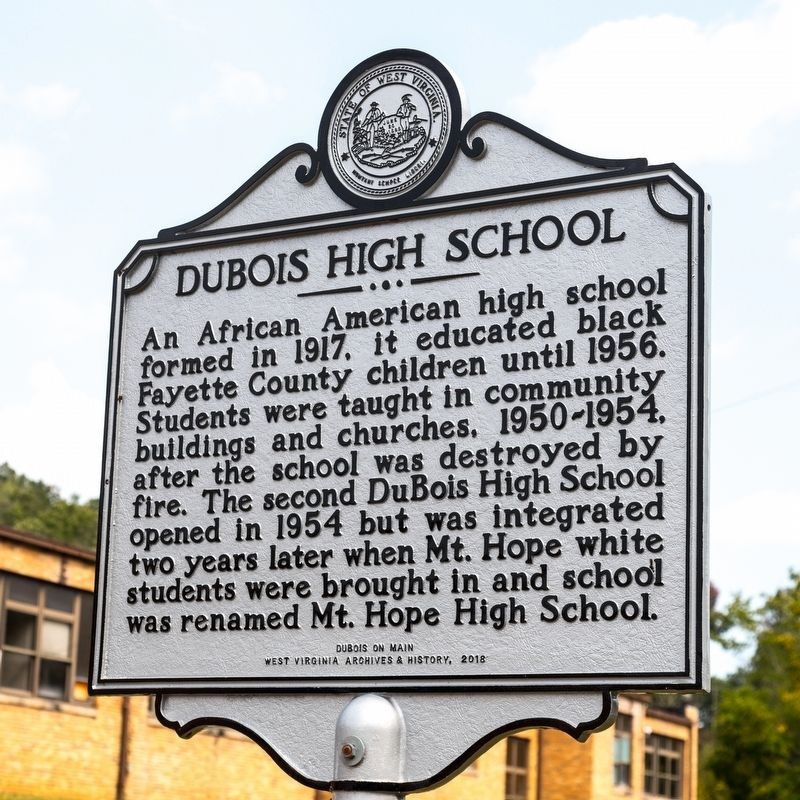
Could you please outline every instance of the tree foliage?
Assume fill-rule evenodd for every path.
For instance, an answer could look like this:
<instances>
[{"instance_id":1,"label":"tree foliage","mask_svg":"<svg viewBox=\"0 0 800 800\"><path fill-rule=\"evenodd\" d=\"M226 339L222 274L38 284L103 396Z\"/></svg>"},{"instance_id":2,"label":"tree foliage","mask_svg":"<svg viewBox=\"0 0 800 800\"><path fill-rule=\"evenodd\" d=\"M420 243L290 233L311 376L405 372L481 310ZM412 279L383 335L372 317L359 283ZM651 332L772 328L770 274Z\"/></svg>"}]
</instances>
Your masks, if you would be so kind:
<instances>
[{"instance_id":1,"label":"tree foliage","mask_svg":"<svg viewBox=\"0 0 800 800\"><path fill-rule=\"evenodd\" d=\"M741 638L740 634L755 634L756 620L750 601L736 594L726 608L722 609L718 608L718 600L719 594L717 588L712 584L710 588L710 628L711 638L726 650L740 650L746 645L746 641Z\"/></svg>"},{"instance_id":2,"label":"tree foliage","mask_svg":"<svg viewBox=\"0 0 800 800\"><path fill-rule=\"evenodd\" d=\"M68 499L62 498L57 489L40 481L32 480L16 472L7 463L0 465L0 524L20 530L41 534L66 543L91 547L95 547L97 525L98 503L95 499L82 503L74 496Z\"/></svg>"},{"instance_id":3,"label":"tree foliage","mask_svg":"<svg viewBox=\"0 0 800 800\"><path fill-rule=\"evenodd\" d=\"M746 628L753 632L754 650L749 664L715 687L717 696L711 741L706 750L702 782L705 797L711 800L795 800L800 797L800 573L791 572L789 586L778 590L759 608L744 613L741 603L734 610L734 615L741 615ZM725 629L726 634L734 628L732 624Z\"/></svg>"}]
</instances>

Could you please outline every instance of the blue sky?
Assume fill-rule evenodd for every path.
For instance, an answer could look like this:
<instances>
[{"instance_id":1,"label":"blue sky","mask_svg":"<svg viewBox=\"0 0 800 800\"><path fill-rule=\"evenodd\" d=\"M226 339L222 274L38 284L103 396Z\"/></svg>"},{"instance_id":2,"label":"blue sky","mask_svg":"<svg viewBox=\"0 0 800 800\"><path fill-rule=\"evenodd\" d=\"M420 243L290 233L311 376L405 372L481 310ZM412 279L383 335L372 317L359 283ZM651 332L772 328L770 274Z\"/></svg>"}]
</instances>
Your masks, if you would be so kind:
<instances>
[{"instance_id":1,"label":"blue sky","mask_svg":"<svg viewBox=\"0 0 800 800\"><path fill-rule=\"evenodd\" d=\"M98 494L103 400L112 271L135 241L209 210L279 150L296 140L314 143L322 109L340 78L361 59L391 46L424 49L448 64L463 83L471 111L498 110L573 148L593 155L677 162L702 184L714 200L711 300L711 500L712 578L726 595L738 590L754 597L785 582L789 567L800 568L798 475L800 384L800 161L800 4L792 2L587 2L346 4L126 0L122 2L5 3L0 9L0 351L4 371L0 399L0 461L84 498Z\"/></svg>"}]
</instances>

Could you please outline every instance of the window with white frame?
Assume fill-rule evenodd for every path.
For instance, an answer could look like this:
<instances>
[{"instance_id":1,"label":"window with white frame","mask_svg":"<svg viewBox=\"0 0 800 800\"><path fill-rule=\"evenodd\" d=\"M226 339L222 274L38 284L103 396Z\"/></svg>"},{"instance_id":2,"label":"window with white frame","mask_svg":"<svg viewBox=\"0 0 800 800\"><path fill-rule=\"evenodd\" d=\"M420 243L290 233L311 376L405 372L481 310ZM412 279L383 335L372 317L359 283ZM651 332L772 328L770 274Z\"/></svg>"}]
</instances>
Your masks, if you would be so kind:
<instances>
[{"instance_id":1,"label":"window with white frame","mask_svg":"<svg viewBox=\"0 0 800 800\"><path fill-rule=\"evenodd\" d=\"M86 702L90 648L92 603L91 594L9 573L0 573L0 692L73 702Z\"/></svg>"}]
</instances>

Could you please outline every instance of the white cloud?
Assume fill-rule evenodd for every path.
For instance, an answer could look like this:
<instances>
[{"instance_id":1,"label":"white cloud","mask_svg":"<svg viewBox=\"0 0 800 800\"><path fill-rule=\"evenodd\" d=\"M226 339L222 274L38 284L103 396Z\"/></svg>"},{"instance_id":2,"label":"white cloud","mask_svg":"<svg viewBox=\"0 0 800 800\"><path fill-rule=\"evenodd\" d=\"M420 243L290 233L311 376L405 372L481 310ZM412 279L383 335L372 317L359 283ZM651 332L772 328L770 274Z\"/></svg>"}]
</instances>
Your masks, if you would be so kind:
<instances>
[{"instance_id":1,"label":"white cloud","mask_svg":"<svg viewBox=\"0 0 800 800\"><path fill-rule=\"evenodd\" d=\"M148 0L147 4L162 20L179 28L188 33L196 35L203 32L203 28L198 19L198 9L196 4L192 4L191 0Z\"/></svg>"},{"instance_id":2,"label":"white cloud","mask_svg":"<svg viewBox=\"0 0 800 800\"><path fill-rule=\"evenodd\" d=\"M23 259L18 252L9 238L0 236L0 285L8 282L23 272L24 263Z\"/></svg>"},{"instance_id":3,"label":"white cloud","mask_svg":"<svg viewBox=\"0 0 800 800\"><path fill-rule=\"evenodd\" d=\"M29 194L41 189L45 183L45 174L41 156L38 151L26 145L8 142L0 142L0 199L14 195Z\"/></svg>"},{"instance_id":4,"label":"white cloud","mask_svg":"<svg viewBox=\"0 0 800 800\"><path fill-rule=\"evenodd\" d=\"M240 69L228 64L219 64L217 70L216 93L220 100L236 105L242 105L251 104L262 105L270 101L282 97L282 92L278 89L270 86L258 72Z\"/></svg>"},{"instance_id":5,"label":"white cloud","mask_svg":"<svg viewBox=\"0 0 800 800\"><path fill-rule=\"evenodd\" d=\"M102 403L99 399L72 385L62 370L51 361L40 361L31 365L26 383L21 388L25 395L14 402L0 404L0 461L8 461L15 470L58 487L66 495L76 493L85 498L97 496L99 490L102 428Z\"/></svg>"},{"instance_id":6,"label":"white cloud","mask_svg":"<svg viewBox=\"0 0 800 800\"><path fill-rule=\"evenodd\" d=\"M0 142L0 288L24 273L25 260L19 248L19 231L26 231L29 235L45 225L43 217L29 210L31 197L46 184L45 172L42 159L38 151L26 145L10 142Z\"/></svg>"},{"instance_id":7,"label":"white cloud","mask_svg":"<svg viewBox=\"0 0 800 800\"><path fill-rule=\"evenodd\" d=\"M45 215L29 211L11 211L4 219L9 227L21 230L36 230L43 231L50 223L50 219Z\"/></svg>"},{"instance_id":8,"label":"white cloud","mask_svg":"<svg viewBox=\"0 0 800 800\"><path fill-rule=\"evenodd\" d=\"M59 83L40 86L30 86L23 89L19 95L20 103L30 111L38 115L49 118L61 117L73 107L77 101L80 94L78 90L67 87Z\"/></svg>"},{"instance_id":9,"label":"white cloud","mask_svg":"<svg viewBox=\"0 0 800 800\"><path fill-rule=\"evenodd\" d=\"M599 24L567 46L544 53L532 64L532 88L515 102L519 116L543 133L566 145L596 155L611 157L646 156L652 160L702 161L737 159L750 155L770 124L800 115L800 4L793 0L778 0L762 5L752 17L715 26L702 26L686 18L664 15Z\"/></svg>"},{"instance_id":10,"label":"white cloud","mask_svg":"<svg viewBox=\"0 0 800 800\"><path fill-rule=\"evenodd\" d=\"M47 322L47 328L52 332L58 331L58 340L62 344L75 342L79 344L96 335L98 331L105 331L108 323L108 307L105 302L99 300L95 301L88 299L75 299L63 293L36 290L28 293L20 294L18 298L19 305L35 311L36 315ZM68 270L72 265L64 264Z\"/></svg>"},{"instance_id":11,"label":"white cloud","mask_svg":"<svg viewBox=\"0 0 800 800\"><path fill-rule=\"evenodd\" d=\"M285 92L280 88L269 84L259 72L242 69L227 63L215 64L215 77L207 91L199 94L193 99L178 105L173 112L173 118L180 121L209 114L221 108L235 108L244 109L262 107L283 97Z\"/></svg>"},{"instance_id":12,"label":"white cloud","mask_svg":"<svg viewBox=\"0 0 800 800\"><path fill-rule=\"evenodd\" d=\"M720 339L712 340L710 346L710 352L711 358L715 361L720 360L724 360L728 361L738 359L744 352L746 343L744 337L738 334L736 334L725 339Z\"/></svg>"},{"instance_id":13,"label":"white cloud","mask_svg":"<svg viewBox=\"0 0 800 800\"><path fill-rule=\"evenodd\" d=\"M797 545L800 540L800 519L796 513L800 503L800 491L762 490L736 499L718 508L713 508L710 522L711 544L711 578L723 594L723 599L728 599L733 592L740 591L746 596L756 597L771 592L788 581L788 569L800 567L800 555Z\"/></svg>"}]
</instances>

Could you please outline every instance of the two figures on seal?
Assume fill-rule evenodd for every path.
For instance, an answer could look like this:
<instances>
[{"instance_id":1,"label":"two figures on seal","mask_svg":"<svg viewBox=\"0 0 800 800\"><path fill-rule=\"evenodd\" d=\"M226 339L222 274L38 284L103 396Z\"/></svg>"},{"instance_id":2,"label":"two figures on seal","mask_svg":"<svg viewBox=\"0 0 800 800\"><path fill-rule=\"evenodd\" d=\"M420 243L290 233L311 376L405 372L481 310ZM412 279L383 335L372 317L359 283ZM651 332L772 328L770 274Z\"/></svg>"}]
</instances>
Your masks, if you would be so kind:
<instances>
[{"instance_id":1,"label":"two figures on seal","mask_svg":"<svg viewBox=\"0 0 800 800\"><path fill-rule=\"evenodd\" d=\"M398 150L404 150L416 135L426 135L422 120L416 115L417 107L412 103L410 94L403 94L401 103L394 114L386 115L377 101L372 101L363 121L359 121L357 111L353 134L353 152L357 155L367 156L366 151L374 148L380 151L380 155L385 156ZM418 147L412 147L412 152L416 151ZM407 152L406 157L412 154Z\"/></svg>"}]
</instances>

